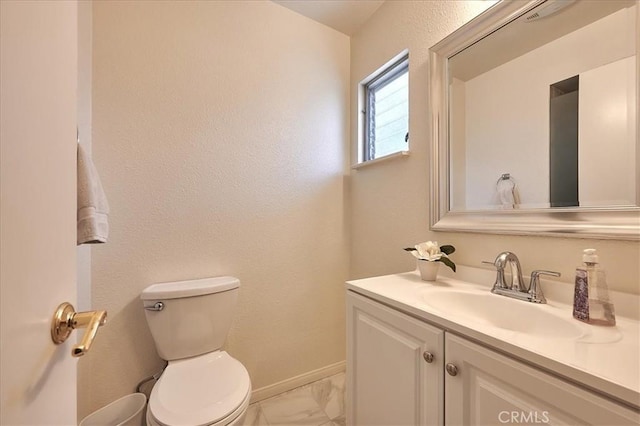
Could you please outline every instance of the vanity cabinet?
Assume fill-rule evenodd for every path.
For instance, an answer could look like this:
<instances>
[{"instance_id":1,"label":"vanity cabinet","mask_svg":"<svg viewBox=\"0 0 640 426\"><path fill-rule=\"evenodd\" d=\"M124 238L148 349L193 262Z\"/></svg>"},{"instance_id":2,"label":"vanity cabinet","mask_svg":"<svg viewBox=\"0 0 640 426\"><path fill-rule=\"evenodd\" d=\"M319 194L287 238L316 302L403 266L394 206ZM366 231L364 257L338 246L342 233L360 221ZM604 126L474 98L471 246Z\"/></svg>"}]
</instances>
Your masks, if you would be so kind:
<instances>
[{"instance_id":1,"label":"vanity cabinet","mask_svg":"<svg viewBox=\"0 0 640 426\"><path fill-rule=\"evenodd\" d=\"M489 425L512 424L621 425L638 425L640 418L638 413L612 401L529 365L445 331L376 301L350 291L347 294L347 424L355 426L386 425Z\"/></svg>"},{"instance_id":2,"label":"vanity cabinet","mask_svg":"<svg viewBox=\"0 0 640 426\"><path fill-rule=\"evenodd\" d=\"M348 394L347 415L349 425L367 426L380 425L441 425L443 421L443 395L441 391L444 383L444 331L364 297L348 292L347 303L347 351L348 375L347 390Z\"/></svg>"}]
</instances>

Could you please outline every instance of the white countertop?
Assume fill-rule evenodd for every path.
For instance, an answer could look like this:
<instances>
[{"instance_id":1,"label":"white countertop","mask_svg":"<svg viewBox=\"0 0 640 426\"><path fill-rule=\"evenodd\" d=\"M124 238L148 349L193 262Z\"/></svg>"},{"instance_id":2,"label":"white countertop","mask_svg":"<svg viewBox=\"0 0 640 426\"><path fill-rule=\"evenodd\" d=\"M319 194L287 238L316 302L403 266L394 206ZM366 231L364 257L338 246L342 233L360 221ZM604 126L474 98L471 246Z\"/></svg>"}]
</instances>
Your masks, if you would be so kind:
<instances>
[{"instance_id":1,"label":"white countertop","mask_svg":"<svg viewBox=\"0 0 640 426\"><path fill-rule=\"evenodd\" d=\"M347 289L378 301L455 333L462 335L499 351L503 352L600 393L602 393L636 408L640 408L640 324L637 316L640 309L638 296L617 294L611 295L616 308L616 327L604 327L585 324L572 318L572 306L566 303L569 286L563 283L544 281L542 286L548 301L547 305L534 305L570 319L581 329L582 335L577 338L543 338L500 328L465 317L438 310L425 302L422 293L436 289L457 289L474 292L483 291L489 292L490 286L487 281L491 275L486 270L459 266L457 279L439 276L436 282L422 281L417 271L351 281L347 281ZM478 284L460 280L471 276L480 277ZM523 315L522 321L528 321Z\"/></svg>"}]
</instances>

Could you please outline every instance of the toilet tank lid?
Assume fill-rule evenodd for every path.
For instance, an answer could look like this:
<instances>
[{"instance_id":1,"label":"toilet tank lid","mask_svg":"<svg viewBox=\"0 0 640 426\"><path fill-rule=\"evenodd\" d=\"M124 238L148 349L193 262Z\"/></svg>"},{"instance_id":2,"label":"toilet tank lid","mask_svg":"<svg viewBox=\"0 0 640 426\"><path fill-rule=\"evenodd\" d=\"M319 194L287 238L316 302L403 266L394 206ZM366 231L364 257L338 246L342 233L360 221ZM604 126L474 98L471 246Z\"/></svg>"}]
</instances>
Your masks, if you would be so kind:
<instances>
[{"instance_id":1,"label":"toilet tank lid","mask_svg":"<svg viewBox=\"0 0 640 426\"><path fill-rule=\"evenodd\" d=\"M216 277L192 280L160 283L154 284L146 288L139 297L143 300L174 299L177 298L197 296L221 292L238 288L241 285L239 279L229 276Z\"/></svg>"}]
</instances>

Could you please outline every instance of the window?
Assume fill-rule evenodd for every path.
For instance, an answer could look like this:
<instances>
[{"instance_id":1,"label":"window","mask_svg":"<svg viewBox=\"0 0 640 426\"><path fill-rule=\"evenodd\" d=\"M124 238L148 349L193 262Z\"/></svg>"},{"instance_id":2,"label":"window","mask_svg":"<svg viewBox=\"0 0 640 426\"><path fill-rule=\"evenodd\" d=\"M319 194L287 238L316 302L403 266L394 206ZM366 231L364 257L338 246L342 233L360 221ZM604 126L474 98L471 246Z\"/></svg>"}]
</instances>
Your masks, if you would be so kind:
<instances>
[{"instance_id":1,"label":"window","mask_svg":"<svg viewBox=\"0 0 640 426\"><path fill-rule=\"evenodd\" d=\"M374 78L364 85L364 126L362 161L372 160L408 149L408 55L404 57L384 70Z\"/></svg>"}]
</instances>

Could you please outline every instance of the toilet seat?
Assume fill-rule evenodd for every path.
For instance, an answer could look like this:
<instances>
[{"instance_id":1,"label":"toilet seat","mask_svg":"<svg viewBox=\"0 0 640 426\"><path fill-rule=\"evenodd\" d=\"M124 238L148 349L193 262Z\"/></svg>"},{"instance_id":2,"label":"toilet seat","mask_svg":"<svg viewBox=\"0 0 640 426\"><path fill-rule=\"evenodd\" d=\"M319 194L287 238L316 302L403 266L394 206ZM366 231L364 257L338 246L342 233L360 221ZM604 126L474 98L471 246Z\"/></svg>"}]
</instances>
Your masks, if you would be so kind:
<instances>
[{"instance_id":1,"label":"toilet seat","mask_svg":"<svg viewBox=\"0 0 640 426\"><path fill-rule=\"evenodd\" d=\"M249 375L243 365L224 351L217 351L194 357L171 361L154 387L149 400L149 413L156 423L169 426L186 424L195 426L216 425L226 425L241 414L248 405L251 389Z\"/></svg>"}]
</instances>

